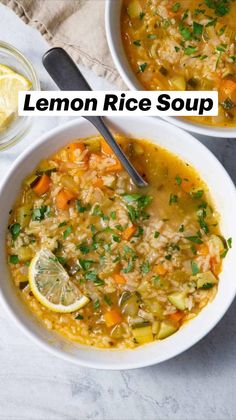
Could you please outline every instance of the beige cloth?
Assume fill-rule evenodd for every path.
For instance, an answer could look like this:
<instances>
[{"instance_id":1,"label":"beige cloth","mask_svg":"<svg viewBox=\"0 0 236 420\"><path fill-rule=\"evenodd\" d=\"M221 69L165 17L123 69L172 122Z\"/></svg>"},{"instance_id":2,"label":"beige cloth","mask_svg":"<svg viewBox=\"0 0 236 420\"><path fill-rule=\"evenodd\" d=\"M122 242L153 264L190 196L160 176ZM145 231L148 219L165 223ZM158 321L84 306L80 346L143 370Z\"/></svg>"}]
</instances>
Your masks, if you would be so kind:
<instances>
[{"instance_id":1,"label":"beige cloth","mask_svg":"<svg viewBox=\"0 0 236 420\"><path fill-rule=\"evenodd\" d=\"M120 88L126 89L115 67L110 54L106 39L104 18L105 0L0 0L1 3L10 7L25 23L37 28L46 39L52 46L59 46L65 48L68 52L78 64L82 64L91 69L98 75L104 77L109 81L116 84Z\"/></svg>"}]
</instances>

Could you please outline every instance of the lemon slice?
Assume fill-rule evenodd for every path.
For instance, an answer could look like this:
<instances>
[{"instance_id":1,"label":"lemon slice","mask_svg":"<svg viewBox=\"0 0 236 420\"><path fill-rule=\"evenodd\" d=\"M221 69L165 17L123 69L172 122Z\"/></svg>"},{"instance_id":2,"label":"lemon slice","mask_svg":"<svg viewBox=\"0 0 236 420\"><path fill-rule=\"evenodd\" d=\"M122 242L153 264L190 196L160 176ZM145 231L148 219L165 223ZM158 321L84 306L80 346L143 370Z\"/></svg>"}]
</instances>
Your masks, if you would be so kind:
<instances>
[{"instance_id":1,"label":"lemon slice","mask_svg":"<svg viewBox=\"0 0 236 420\"><path fill-rule=\"evenodd\" d=\"M13 121L17 114L18 104L18 92L23 90L31 90L32 84L28 79L12 70L10 67L0 64L0 130L5 129Z\"/></svg>"},{"instance_id":2,"label":"lemon slice","mask_svg":"<svg viewBox=\"0 0 236 420\"><path fill-rule=\"evenodd\" d=\"M57 260L57 259L53 253L47 249L41 249L32 260L29 269L29 284L34 295L39 302L50 310L55 312L66 313L72 312L78 310L84 306L90 301L88 297L82 295L77 286L71 281L69 276L61 264Z\"/></svg>"}]
</instances>

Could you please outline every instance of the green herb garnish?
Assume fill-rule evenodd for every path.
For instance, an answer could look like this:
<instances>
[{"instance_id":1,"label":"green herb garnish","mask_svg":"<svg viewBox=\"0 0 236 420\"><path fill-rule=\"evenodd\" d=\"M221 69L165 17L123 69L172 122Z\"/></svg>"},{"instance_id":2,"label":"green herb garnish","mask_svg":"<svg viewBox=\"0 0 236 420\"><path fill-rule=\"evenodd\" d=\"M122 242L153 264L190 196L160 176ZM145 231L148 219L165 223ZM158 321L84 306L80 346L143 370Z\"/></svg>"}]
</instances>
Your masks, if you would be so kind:
<instances>
[{"instance_id":1,"label":"green herb garnish","mask_svg":"<svg viewBox=\"0 0 236 420\"><path fill-rule=\"evenodd\" d=\"M10 224L9 229L13 240L16 240L19 235L21 231L21 225L19 223L15 223L11 225Z\"/></svg>"}]
</instances>

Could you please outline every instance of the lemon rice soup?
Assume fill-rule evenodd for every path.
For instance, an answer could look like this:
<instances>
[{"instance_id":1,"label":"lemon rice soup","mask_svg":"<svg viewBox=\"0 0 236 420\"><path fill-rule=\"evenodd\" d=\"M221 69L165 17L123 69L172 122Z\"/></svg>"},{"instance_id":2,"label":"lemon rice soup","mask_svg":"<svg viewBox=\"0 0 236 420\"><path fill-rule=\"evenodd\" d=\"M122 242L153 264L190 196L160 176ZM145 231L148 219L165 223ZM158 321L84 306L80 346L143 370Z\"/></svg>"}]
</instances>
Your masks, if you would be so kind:
<instances>
[{"instance_id":1,"label":"lemon rice soup","mask_svg":"<svg viewBox=\"0 0 236 420\"><path fill-rule=\"evenodd\" d=\"M171 153L147 141L116 136L118 141L130 159L150 185L146 189L138 190L103 139L99 136L74 141L49 158L40 162L35 171L24 180L21 192L10 214L7 238L7 256L12 277L19 294L32 314L48 328L73 341L102 348L131 348L156 340L165 339L198 314L205 305L215 296L223 260L231 244L231 240L225 241L219 230L219 218L207 188L194 169Z\"/></svg>"},{"instance_id":2,"label":"lemon rice soup","mask_svg":"<svg viewBox=\"0 0 236 420\"><path fill-rule=\"evenodd\" d=\"M236 60L235 41L236 31L235 27L236 11L236 2L232 0L205 0L201 1L191 0L124 0L121 15L121 35L128 60L135 74L145 89L150 90L219 90L219 115L215 117L188 117L194 122L216 126L236 127Z\"/></svg>"}]
</instances>

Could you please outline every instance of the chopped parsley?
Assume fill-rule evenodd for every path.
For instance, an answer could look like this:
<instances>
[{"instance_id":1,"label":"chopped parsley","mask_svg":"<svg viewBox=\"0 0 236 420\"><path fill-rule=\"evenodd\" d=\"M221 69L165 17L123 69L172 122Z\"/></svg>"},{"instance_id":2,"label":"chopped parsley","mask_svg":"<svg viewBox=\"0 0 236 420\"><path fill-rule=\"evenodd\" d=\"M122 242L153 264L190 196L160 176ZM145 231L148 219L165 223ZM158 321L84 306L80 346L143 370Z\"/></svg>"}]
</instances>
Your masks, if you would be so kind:
<instances>
[{"instance_id":1,"label":"chopped parsley","mask_svg":"<svg viewBox=\"0 0 236 420\"><path fill-rule=\"evenodd\" d=\"M198 23L194 21L193 24L193 34L197 36L200 35L202 35L204 26L203 25Z\"/></svg>"},{"instance_id":2,"label":"chopped parsley","mask_svg":"<svg viewBox=\"0 0 236 420\"><path fill-rule=\"evenodd\" d=\"M190 196L195 199L203 198L202 197L204 193L204 190L197 190L199 191L194 191L190 192Z\"/></svg>"},{"instance_id":3,"label":"chopped parsley","mask_svg":"<svg viewBox=\"0 0 236 420\"><path fill-rule=\"evenodd\" d=\"M143 73L147 67L148 65L146 62L139 65L139 72L142 72Z\"/></svg>"},{"instance_id":4,"label":"chopped parsley","mask_svg":"<svg viewBox=\"0 0 236 420\"><path fill-rule=\"evenodd\" d=\"M184 49L184 54L187 55L191 55L195 53L196 53L197 49L197 47L189 45L188 47Z\"/></svg>"},{"instance_id":5,"label":"chopped parsley","mask_svg":"<svg viewBox=\"0 0 236 420\"><path fill-rule=\"evenodd\" d=\"M112 237L113 241L117 243L120 243L121 241L121 240L120 236L113 234Z\"/></svg>"},{"instance_id":6,"label":"chopped parsley","mask_svg":"<svg viewBox=\"0 0 236 420\"><path fill-rule=\"evenodd\" d=\"M32 212L32 220L35 221L41 221L43 220L50 215L51 210L49 206L43 205L39 208L34 208Z\"/></svg>"},{"instance_id":7,"label":"chopped parsley","mask_svg":"<svg viewBox=\"0 0 236 420\"><path fill-rule=\"evenodd\" d=\"M71 225L70 226L69 225L63 233L64 240L65 239L72 233L73 229Z\"/></svg>"},{"instance_id":8,"label":"chopped parsley","mask_svg":"<svg viewBox=\"0 0 236 420\"><path fill-rule=\"evenodd\" d=\"M91 208L91 206L90 205L84 206L82 204L81 200L77 199L79 200L76 200L76 207L79 213L83 213Z\"/></svg>"},{"instance_id":9,"label":"chopped parsley","mask_svg":"<svg viewBox=\"0 0 236 420\"><path fill-rule=\"evenodd\" d=\"M116 211L112 211L110 214L110 218L113 220L117 219L116 218Z\"/></svg>"},{"instance_id":10,"label":"chopped parsley","mask_svg":"<svg viewBox=\"0 0 236 420\"><path fill-rule=\"evenodd\" d=\"M9 260L9 261L11 264L15 264L19 263L19 259L18 255L10 255Z\"/></svg>"},{"instance_id":11,"label":"chopped parsley","mask_svg":"<svg viewBox=\"0 0 236 420\"><path fill-rule=\"evenodd\" d=\"M94 310L98 310L100 307L100 303L99 299L97 299L93 302L93 306Z\"/></svg>"},{"instance_id":12,"label":"chopped parsley","mask_svg":"<svg viewBox=\"0 0 236 420\"><path fill-rule=\"evenodd\" d=\"M199 268L196 262L195 261L191 261L191 267L193 276L194 276L199 273Z\"/></svg>"},{"instance_id":13,"label":"chopped parsley","mask_svg":"<svg viewBox=\"0 0 236 420\"><path fill-rule=\"evenodd\" d=\"M133 44L136 46L141 46L141 41L140 40L136 40L132 42L134 43Z\"/></svg>"},{"instance_id":14,"label":"chopped parsley","mask_svg":"<svg viewBox=\"0 0 236 420\"><path fill-rule=\"evenodd\" d=\"M78 314L75 318L77 320L83 320L84 318L82 314Z\"/></svg>"},{"instance_id":15,"label":"chopped parsley","mask_svg":"<svg viewBox=\"0 0 236 420\"><path fill-rule=\"evenodd\" d=\"M107 295L105 293L104 297L104 301L105 301L107 305L112 306L112 302L111 298Z\"/></svg>"},{"instance_id":16,"label":"chopped parsley","mask_svg":"<svg viewBox=\"0 0 236 420\"><path fill-rule=\"evenodd\" d=\"M9 230L11 234L13 240L16 240L19 235L21 231L21 225L19 223L15 223L9 226Z\"/></svg>"},{"instance_id":17,"label":"chopped parsley","mask_svg":"<svg viewBox=\"0 0 236 420\"><path fill-rule=\"evenodd\" d=\"M90 248L86 242L82 242L81 244L76 245L76 248L79 249L82 254L88 254L90 252Z\"/></svg>"},{"instance_id":18,"label":"chopped parsley","mask_svg":"<svg viewBox=\"0 0 236 420\"><path fill-rule=\"evenodd\" d=\"M179 228L179 232L184 232L185 228L183 224L181 224Z\"/></svg>"},{"instance_id":19,"label":"chopped parsley","mask_svg":"<svg viewBox=\"0 0 236 420\"><path fill-rule=\"evenodd\" d=\"M170 194L169 203L169 205L176 204L178 201L178 196L174 194Z\"/></svg>"},{"instance_id":20,"label":"chopped parsley","mask_svg":"<svg viewBox=\"0 0 236 420\"><path fill-rule=\"evenodd\" d=\"M187 236L186 239L194 243L198 244L202 244L203 242L200 238L199 236Z\"/></svg>"},{"instance_id":21,"label":"chopped parsley","mask_svg":"<svg viewBox=\"0 0 236 420\"><path fill-rule=\"evenodd\" d=\"M178 12L181 6L182 5L178 2L176 3L172 6L172 10L174 13Z\"/></svg>"},{"instance_id":22,"label":"chopped parsley","mask_svg":"<svg viewBox=\"0 0 236 420\"><path fill-rule=\"evenodd\" d=\"M205 283L201 288L206 290L211 288L215 285L212 283Z\"/></svg>"},{"instance_id":23,"label":"chopped parsley","mask_svg":"<svg viewBox=\"0 0 236 420\"><path fill-rule=\"evenodd\" d=\"M145 261L140 267L140 271L144 274L145 274L149 273L150 269L150 265L148 261Z\"/></svg>"},{"instance_id":24,"label":"chopped parsley","mask_svg":"<svg viewBox=\"0 0 236 420\"><path fill-rule=\"evenodd\" d=\"M181 177L177 175L175 178L177 185L179 185L179 187L182 183L182 178Z\"/></svg>"},{"instance_id":25,"label":"chopped parsley","mask_svg":"<svg viewBox=\"0 0 236 420\"><path fill-rule=\"evenodd\" d=\"M91 266L94 262L93 260L79 259L79 263L83 270L85 270L85 271L91 268Z\"/></svg>"},{"instance_id":26,"label":"chopped parsley","mask_svg":"<svg viewBox=\"0 0 236 420\"><path fill-rule=\"evenodd\" d=\"M221 16L223 16L229 13L230 9L229 7L231 0L205 0L205 3L208 7L209 8L214 10L215 15L223 17Z\"/></svg>"}]
</instances>

